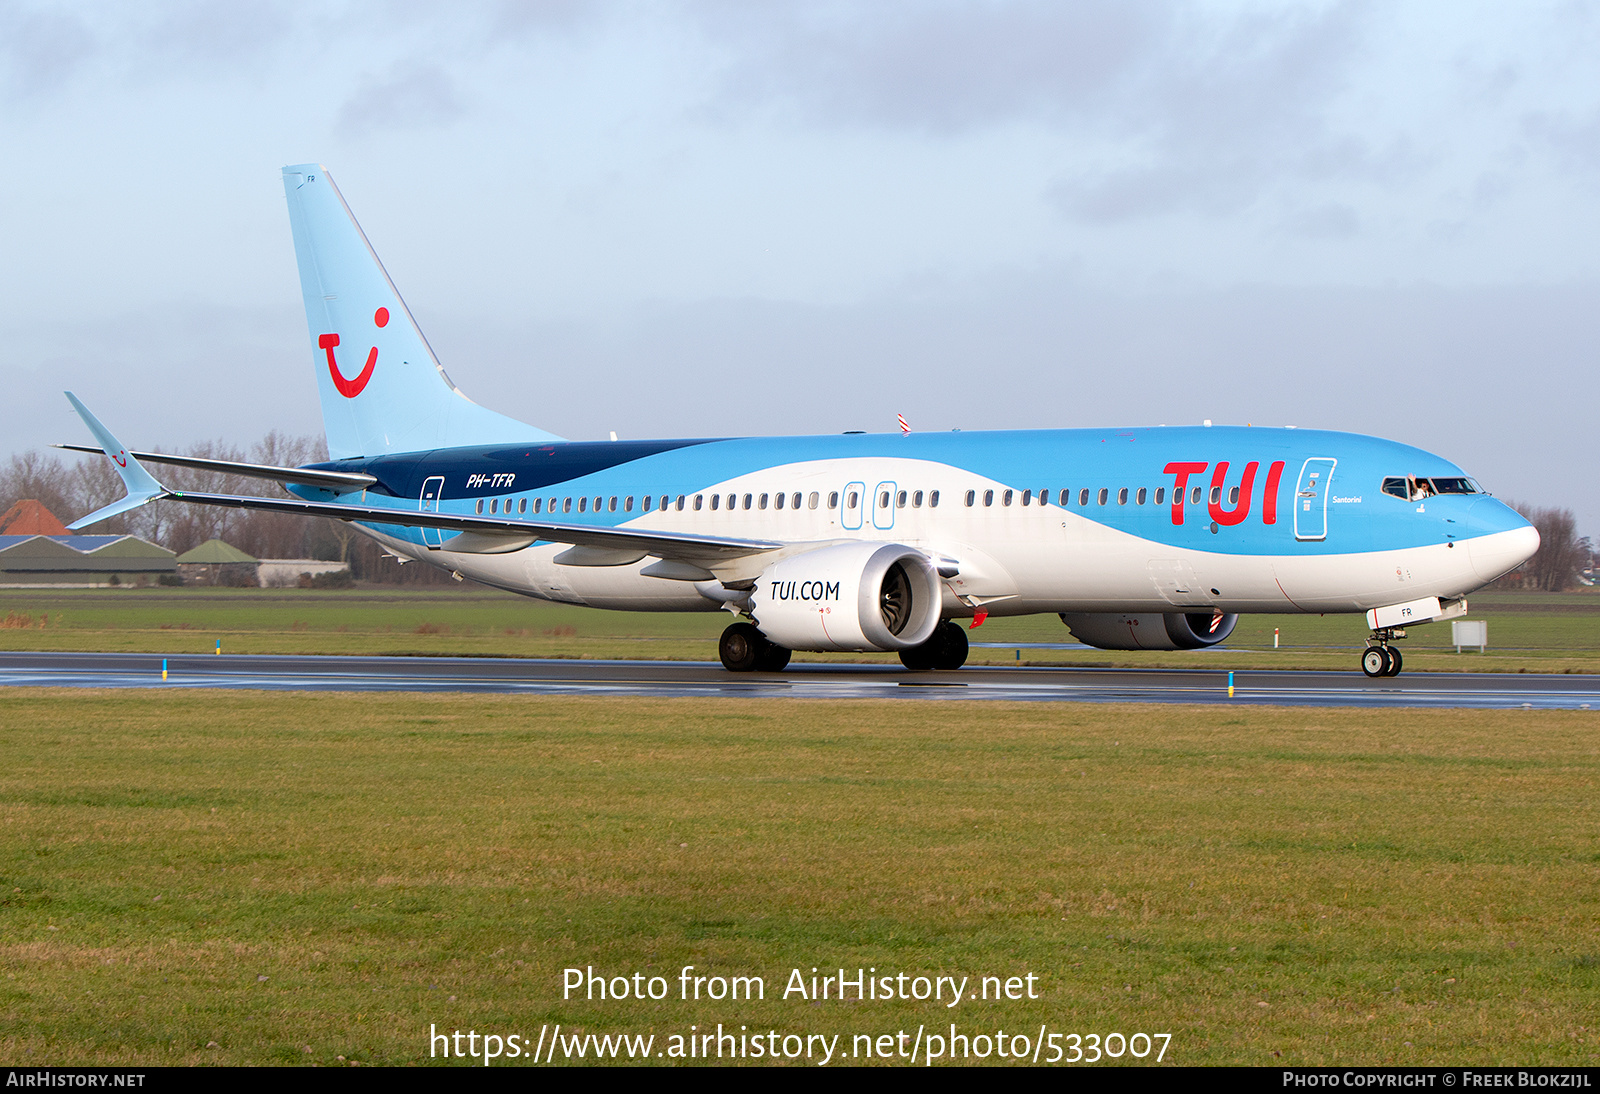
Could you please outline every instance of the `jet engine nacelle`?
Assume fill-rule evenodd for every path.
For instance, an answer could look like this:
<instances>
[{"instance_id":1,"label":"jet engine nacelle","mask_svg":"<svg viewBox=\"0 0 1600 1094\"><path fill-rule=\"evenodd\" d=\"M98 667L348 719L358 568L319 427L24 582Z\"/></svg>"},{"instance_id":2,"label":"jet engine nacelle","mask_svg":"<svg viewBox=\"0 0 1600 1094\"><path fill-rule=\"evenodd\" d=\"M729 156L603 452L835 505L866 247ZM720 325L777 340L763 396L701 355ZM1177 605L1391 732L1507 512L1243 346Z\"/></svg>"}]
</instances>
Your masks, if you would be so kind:
<instances>
[{"instance_id":1,"label":"jet engine nacelle","mask_svg":"<svg viewBox=\"0 0 1600 1094\"><path fill-rule=\"evenodd\" d=\"M904 545L864 542L820 548L778 561L759 576L750 595L750 612L758 628L771 641L785 648L818 651L895 651L919 646L929 639L940 620L942 588L935 564L926 554Z\"/></svg>"},{"instance_id":2,"label":"jet engine nacelle","mask_svg":"<svg viewBox=\"0 0 1600 1094\"><path fill-rule=\"evenodd\" d=\"M1219 644L1231 634L1237 622L1237 614L1227 614L1217 617L1213 612L1200 613L1132 614L1114 613L1061 613L1060 617L1079 641L1097 648L1115 650L1196 650Z\"/></svg>"}]
</instances>

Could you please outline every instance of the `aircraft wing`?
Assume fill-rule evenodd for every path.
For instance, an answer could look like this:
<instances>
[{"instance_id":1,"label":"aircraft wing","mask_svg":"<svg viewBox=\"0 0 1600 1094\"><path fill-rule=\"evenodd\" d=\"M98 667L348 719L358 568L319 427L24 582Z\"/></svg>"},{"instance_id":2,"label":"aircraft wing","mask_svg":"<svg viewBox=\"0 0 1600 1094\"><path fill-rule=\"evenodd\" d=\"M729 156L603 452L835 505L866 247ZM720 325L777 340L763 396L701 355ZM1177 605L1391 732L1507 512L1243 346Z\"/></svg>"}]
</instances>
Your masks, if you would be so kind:
<instances>
[{"instance_id":1,"label":"aircraft wing","mask_svg":"<svg viewBox=\"0 0 1600 1094\"><path fill-rule=\"evenodd\" d=\"M287 483L297 483L316 486L342 492L361 490L379 481L372 475L356 472L343 472L315 469L272 466L196 457L144 452L129 452L131 456L143 463L163 464L210 472L218 472ZM103 449L93 446L57 443L54 448L85 453L100 453Z\"/></svg>"},{"instance_id":2,"label":"aircraft wing","mask_svg":"<svg viewBox=\"0 0 1600 1094\"><path fill-rule=\"evenodd\" d=\"M387 508L380 506L311 501L296 497L272 498L168 489L142 466L138 454L129 452L70 391L66 395L112 461L129 494L125 498L72 523L74 530L152 501L169 499L204 505L261 510L393 526L435 528L457 533L438 546L442 550L470 553L503 553L519 550L540 541L569 544L578 550L559 560L576 565L619 565L650 555L695 563L711 563L782 548L784 543L636 529ZM184 457L189 467L199 461Z\"/></svg>"},{"instance_id":3,"label":"aircraft wing","mask_svg":"<svg viewBox=\"0 0 1600 1094\"><path fill-rule=\"evenodd\" d=\"M544 541L644 555L694 559L741 556L782 548L783 543L630 528L602 527L556 522L476 516L304 500L296 498L273 498L168 490L161 497L196 504L262 510L394 526L434 528L456 532L455 538L444 540L440 549L482 553L501 553Z\"/></svg>"}]
</instances>

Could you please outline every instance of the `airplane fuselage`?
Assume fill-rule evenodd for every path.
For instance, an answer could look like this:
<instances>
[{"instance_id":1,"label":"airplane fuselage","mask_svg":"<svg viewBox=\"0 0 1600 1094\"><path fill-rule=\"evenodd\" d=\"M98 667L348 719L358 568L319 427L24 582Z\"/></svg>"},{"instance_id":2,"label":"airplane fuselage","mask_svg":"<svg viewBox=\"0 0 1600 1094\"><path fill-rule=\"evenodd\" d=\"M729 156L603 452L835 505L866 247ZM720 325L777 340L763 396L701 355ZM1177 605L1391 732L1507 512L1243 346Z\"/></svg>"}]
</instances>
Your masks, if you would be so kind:
<instances>
[{"instance_id":1,"label":"airplane fuselage","mask_svg":"<svg viewBox=\"0 0 1600 1094\"><path fill-rule=\"evenodd\" d=\"M1347 433L1247 427L1160 427L1135 429L881 434L644 442L547 442L392 454L317 466L367 472L378 480L361 500L411 512L434 506L438 511L777 541L805 551L831 542L883 541L919 548L957 571L945 580L943 615L1073 612L1353 612L1428 596L1453 598L1474 590L1526 558L1529 527L1512 509L1482 493L1455 464L1408 445ZM449 536L430 529L368 525L393 550L498 587L548 600L628 610L717 610L690 575L649 576L654 559L569 551L565 544L541 543L499 555L445 550ZM1448 481L1469 491L1416 498L1383 491L1397 479ZM715 577L724 581L753 580L780 551L720 566ZM355 499L303 486L293 490L307 499Z\"/></svg>"}]
</instances>

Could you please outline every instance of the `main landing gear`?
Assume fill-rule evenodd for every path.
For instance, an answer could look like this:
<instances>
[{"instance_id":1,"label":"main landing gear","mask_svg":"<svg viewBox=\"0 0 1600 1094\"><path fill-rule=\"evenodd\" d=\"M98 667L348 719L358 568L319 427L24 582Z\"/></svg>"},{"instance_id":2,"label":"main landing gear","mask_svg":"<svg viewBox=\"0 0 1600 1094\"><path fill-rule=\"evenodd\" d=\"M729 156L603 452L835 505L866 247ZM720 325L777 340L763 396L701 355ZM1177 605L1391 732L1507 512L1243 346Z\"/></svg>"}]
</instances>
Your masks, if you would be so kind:
<instances>
[{"instance_id":1,"label":"main landing gear","mask_svg":"<svg viewBox=\"0 0 1600 1094\"><path fill-rule=\"evenodd\" d=\"M969 646L965 631L957 624L948 620L940 623L926 642L919 646L899 651L899 656L906 668L914 670L953 670L961 668L968 656Z\"/></svg>"},{"instance_id":2,"label":"main landing gear","mask_svg":"<svg viewBox=\"0 0 1600 1094\"><path fill-rule=\"evenodd\" d=\"M751 623L736 622L725 629L719 643L719 656L724 667L731 672L748 672L753 671L780 672L788 665L791 655L791 650L772 643Z\"/></svg>"},{"instance_id":3,"label":"main landing gear","mask_svg":"<svg viewBox=\"0 0 1600 1094\"><path fill-rule=\"evenodd\" d=\"M1399 650L1390 646L1390 641L1405 637L1404 631L1396 628L1386 628L1376 631L1368 640L1368 646L1361 656L1362 671L1370 678L1393 677L1398 676L1402 669L1403 659Z\"/></svg>"}]
</instances>

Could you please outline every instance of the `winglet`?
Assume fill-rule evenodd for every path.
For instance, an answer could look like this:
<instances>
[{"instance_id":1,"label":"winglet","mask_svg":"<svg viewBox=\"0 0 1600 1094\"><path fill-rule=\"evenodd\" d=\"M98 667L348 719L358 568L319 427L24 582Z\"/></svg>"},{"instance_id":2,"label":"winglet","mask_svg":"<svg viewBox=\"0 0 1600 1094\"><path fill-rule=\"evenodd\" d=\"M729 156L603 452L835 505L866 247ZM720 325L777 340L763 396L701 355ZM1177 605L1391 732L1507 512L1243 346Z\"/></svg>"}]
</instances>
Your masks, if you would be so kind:
<instances>
[{"instance_id":1,"label":"winglet","mask_svg":"<svg viewBox=\"0 0 1600 1094\"><path fill-rule=\"evenodd\" d=\"M98 510L68 525L69 530L74 531L135 508L167 495L167 491L127 450L93 414L70 392L64 393L113 464L122 480L128 494L121 500Z\"/></svg>"}]
</instances>

